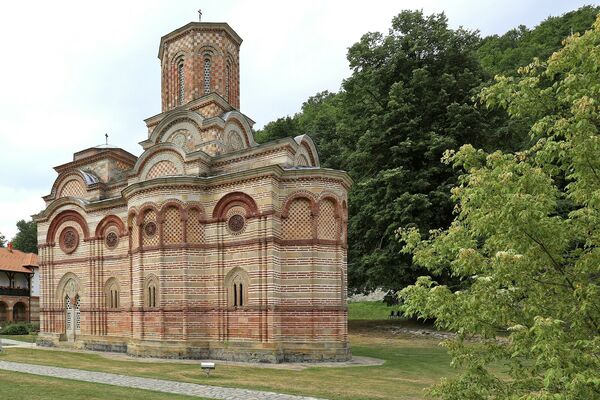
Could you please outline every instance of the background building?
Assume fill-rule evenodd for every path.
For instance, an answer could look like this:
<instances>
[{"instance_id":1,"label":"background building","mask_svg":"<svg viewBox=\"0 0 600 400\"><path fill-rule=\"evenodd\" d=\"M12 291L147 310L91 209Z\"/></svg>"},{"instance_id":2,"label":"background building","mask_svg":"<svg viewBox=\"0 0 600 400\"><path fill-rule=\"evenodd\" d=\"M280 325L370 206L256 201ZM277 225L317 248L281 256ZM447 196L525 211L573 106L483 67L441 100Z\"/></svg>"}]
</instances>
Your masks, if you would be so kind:
<instances>
[{"instance_id":1,"label":"background building","mask_svg":"<svg viewBox=\"0 0 600 400\"><path fill-rule=\"evenodd\" d=\"M351 181L346 172L322 169L313 141L305 135L257 145L252 134L253 121L239 111L239 47L242 40L227 23L193 23L180 28L161 38L159 52L162 74L162 113L147 119L148 137L140 143L144 151L139 158L119 148L103 145L75 153L73 161L55 168L59 174L46 201L47 208L37 216L43 289L40 344L53 345L68 343L90 349L124 351L134 355L271 361L322 360L347 360L350 356L347 337L346 258L347 194Z\"/></svg>"},{"instance_id":2,"label":"background building","mask_svg":"<svg viewBox=\"0 0 600 400\"><path fill-rule=\"evenodd\" d=\"M9 248L0 248L0 327L12 322L39 322L39 306L40 282L38 268L38 258L36 254L26 253L16 250L9 244Z\"/></svg>"}]
</instances>

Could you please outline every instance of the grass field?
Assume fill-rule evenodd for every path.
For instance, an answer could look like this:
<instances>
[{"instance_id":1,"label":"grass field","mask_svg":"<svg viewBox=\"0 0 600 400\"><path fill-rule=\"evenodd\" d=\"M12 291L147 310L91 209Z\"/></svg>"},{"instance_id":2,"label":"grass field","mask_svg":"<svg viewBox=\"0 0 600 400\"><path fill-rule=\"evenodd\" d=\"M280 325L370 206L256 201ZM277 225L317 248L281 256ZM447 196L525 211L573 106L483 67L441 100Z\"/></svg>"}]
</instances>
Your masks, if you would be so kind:
<instances>
[{"instance_id":1,"label":"grass field","mask_svg":"<svg viewBox=\"0 0 600 400\"><path fill-rule=\"evenodd\" d=\"M0 370L0 399L5 400L62 400L66 399L107 400L163 400L184 400L201 399L197 397L190 397L143 390L123 388L115 386L82 382L17 373Z\"/></svg>"},{"instance_id":2,"label":"grass field","mask_svg":"<svg viewBox=\"0 0 600 400\"><path fill-rule=\"evenodd\" d=\"M388 318L391 310L396 311L400 308L396 306L390 307L381 301L364 301L360 302L354 302L348 303L348 320L384 320Z\"/></svg>"},{"instance_id":3,"label":"grass field","mask_svg":"<svg viewBox=\"0 0 600 400\"><path fill-rule=\"evenodd\" d=\"M300 371L267 368L247 367L219 364L214 374L206 378L196 364L156 363L110 359L101 354L80 353L20 348L8 348L4 355L0 356L2 360L67 367L124 374L222 386L250 388L334 399L356 400L363 399L414 399L423 398L425 388L436 382L442 377L452 374L449 357L435 339L407 337L394 334L390 329L397 325L406 325L406 321L396 320L354 320L349 322L352 351L354 355L380 358L386 361L384 365L367 367L327 368L316 366Z\"/></svg>"},{"instance_id":4,"label":"grass field","mask_svg":"<svg viewBox=\"0 0 600 400\"><path fill-rule=\"evenodd\" d=\"M37 338L37 334L31 334L27 335L0 335L0 339L9 339L21 341L30 343L34 343L35 342Z\"/></svg>"}]
</instances>

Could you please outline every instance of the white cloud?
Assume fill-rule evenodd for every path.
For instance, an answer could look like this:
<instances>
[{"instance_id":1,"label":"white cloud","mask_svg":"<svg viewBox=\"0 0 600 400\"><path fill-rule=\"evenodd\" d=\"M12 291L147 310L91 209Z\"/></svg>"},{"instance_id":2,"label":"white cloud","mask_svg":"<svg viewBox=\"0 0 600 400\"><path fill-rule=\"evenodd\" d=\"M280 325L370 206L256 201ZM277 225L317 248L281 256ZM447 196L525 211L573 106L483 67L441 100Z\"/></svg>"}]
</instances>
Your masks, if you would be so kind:
<instances>
[{"instance_id":1,"label":"white cloud","mask_svg":"<svg viewBox=\"0 0 600 400\"><path fill-rule=\"evenodd\" d=\"M257 127L278 117L295 113L309 96L323 90L336 91L349 72L345 56L347 49L368 31L387 31L392 17L403 9L422 9L427 13L446 11L451 26L463 25L486 34L501 33L519 24L534 25L549 15L556 15L583 5L585 1L566 1L558 2L509 0L502 2L488 0L420 1L274 1L226 1L220 0L190 1L107 1L99 2L65 1L40 1L4 3L0 19L0 34L3 39L2 58L0 65L0 232L11 238L14 234L16 221L39 211L44 207L40 197L48 193L56 175L52 167L70 161L74 152L101 143L105 132L109 132L111 142L135 154L141 153L137 143L145 138L146 132L143 119L160 112L160 81L157 48L161 36L197 18L196 8L201 4L205 21L226 21L244 38L241 53L241 110L257 121Z\"/></svg>"}]
</instances>

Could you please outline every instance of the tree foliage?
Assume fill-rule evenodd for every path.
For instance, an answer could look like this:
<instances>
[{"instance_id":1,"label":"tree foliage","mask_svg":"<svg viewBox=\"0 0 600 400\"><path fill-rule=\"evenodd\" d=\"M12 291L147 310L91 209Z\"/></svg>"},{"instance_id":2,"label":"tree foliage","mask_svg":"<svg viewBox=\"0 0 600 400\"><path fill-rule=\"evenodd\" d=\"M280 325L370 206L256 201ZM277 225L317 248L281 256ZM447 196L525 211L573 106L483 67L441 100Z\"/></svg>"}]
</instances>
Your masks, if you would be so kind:
<instances>
[{"instance_id":1,"label":"tree foliage","mask_svg":"<svg viewBox=\"0 0 600 400\"><path fill-rule=\"evenodd\" d=\"M37 253L37 225L33 220L29 221L21 220L16 223L18 231L12 241L13 246L15 249L30 253Z\"/></svg>"},{"instance_id":2,"label":"tree foliage","mask_svg":"<svg viewBox=\"0 0 600 400\"><path fill-rule=\"evenodd\" d=\"M6 245L6 239L4 235L0 232L0 248L5 247Z\"/></svg>"},{"instance_id":3,"label":"tree foliage","mask_svg":"<svg viewBox=\"0 0 600 400\"><path fill-rule=\"evenodd\" d=\"M347 170L355 182L349 201L349 284L353 289L368 290L378 287L396 289L413 282L422 271L414 266L409 255L398 256L400 248L394 233L400 226L415 225L424 230L448 226L451 219L450 187L456 182L456 172L440 161L444 150L470 142L486 148L497 143L512 145L512 131L495 128L505 126L506 117L503 112L482 110L476 107L473 97L483 83L486 75L475 55L480 40L476 32L449 29L444 13L425 16L421 11L404 11L394 18L388 34L368 33L349 49L348 58L353 73L344 83L340 93L319 93L303 104L302 111L293 117L282 118L267 125L257 135L259 142L304 133L310 134L318 146L323 166Z\"/></svg>"},{"instance_id":4,"label":"tree foliage","mask_svg":"<svg viewBox=\"0 0 600 400\"><path fill-rule=\"evenodd\" d=\"M402 254L393 233L400 227L417 226L423 234L432 229L447 228L451 222L453 205L450 199L450 188L457 183L458 171L440 161L444 151L470 143L487 151L502 150L519 151L532 145L527 132L536 120L528 115L510 118L502 108L484 109L475 98L481 88L491 84L490 76L498 71L516 71L517 67L530 61L535 56L548 55L560 48L560 42L573 28L577 31L591 27L590 6L560 17L549 19L516 39L509 46L501 43L511 34L481 40L476 32L449 29L444 14L426 16L421 12L405 11L394 18L389 34L369 33L349 49L348 59L353 72L338 93L322 92L308 99L297 114L271 122L257 133L257 141L261 142L309 133L318 146L322 166L347 170L355 182L349 197L349 284L352 289L367 291L374 288L397 289L411 283L425 271L413 264L411 255ZM437 280L448 281L449 277L441 275Z\"/></svg>"},{"instance_id":5,"label":"tree foliage","mask_svg":"<svg viewBox=\"0 0 600 400\"><path fill-rule=\"evenodd\" d=\"M422 277L401 292L407 314L425 318L435 318L439 327L459 332L458 339L446 343L456 365L462 367L460 375L441 382L431 393L442 399L600 399L600 124L600 20L599 16L592 29L581 36L577 34L567 39L563 48L544 62L536 61L521 69L517 77L497 77L495 84L482 91L481 98L489 107L503 106L514 119L527 115L537 120L530 130L535 143L528 149L517 153L486 152L465 144L458 152L446 152L446 162L465 171L453 193L457 214L448 230L434 232L424 241L416 229L403 230L400 235L406 244L404 251L413 253L415 262L433 273L445 271L470 284L460 291L453 291L429 277ZM476 335L482 338L477 344L464 340ZM507 338L495 339L500 331L506 332Z\"/></svg>"},{"instance_id":6,"label":"tree foliage","mask_svg":"<svg viewBox=\"0 0 600 400\"><path fill-rule=\"evenodd\" d=\"M502 36L494 35L484 38L477 52L479 58L484 68L492 74L512 75L516 74L518 68L527 65L535 58L546 59L554 52L560 48L563 40L572 33L582 33L590 28L596 16L600 11L600 7L584 6L579 9L557 17L549 17L534 29L529 29L522 25L509 31Z\"/></svg>"}]
</instances>

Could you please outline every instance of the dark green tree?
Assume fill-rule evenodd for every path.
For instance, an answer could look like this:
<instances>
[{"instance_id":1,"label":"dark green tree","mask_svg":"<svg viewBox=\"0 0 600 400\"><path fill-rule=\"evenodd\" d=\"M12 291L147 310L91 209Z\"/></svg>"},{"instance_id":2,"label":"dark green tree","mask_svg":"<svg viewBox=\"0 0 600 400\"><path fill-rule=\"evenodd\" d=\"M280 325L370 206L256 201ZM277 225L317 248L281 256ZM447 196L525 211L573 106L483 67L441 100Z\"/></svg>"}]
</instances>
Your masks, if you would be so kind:
<instances>
[{"instance_id":1,"label":"dark green tree","mask_svg":"<svg viewBox=\"0 0 600 400\"><path fill-rule=\"evenodd\" d=\"M454 170L440 161L445 150L455 149L468 142L484 148L501 146L512 141L499 138L497 115L477 107L473 99L487 77L475 54L480 41L476 32L449 29L445 14L424 15L419 11L405 11L394 18L389 34L369 33L349 49L348 59L354 74L344 82L344 104L354 136L347 144L347 168L355 181L349 200L349 283L355 288L368 290L377 287L397 289L413 282L422 271L413 265L411 255L400 254L400 246L395 237L395 231L400 227L415 226L423 232L448 226L451 220L453 206L450 200L450 188L455 185L457 176Z\"/></svg>"},{"instance_id":2,"label":"dark green tree","mask_svg":"<svg viewBox=\"0 0 600 400\"><path fill-rule=\"evenodd\" d=\"M293 137L301 134L299 125L296 116L293 117L287 116L268 123L260 130L255 133L255 139L258 143L262 143L288 137Z\"/></svg>"},{"instance_id":3,"label":"dark green tree","mask_svg":"<svg viewBox=\"0 0 600 400\"><path fill-rule=\"evenodd\" d=\"M0 232L0 248L3 247L5 247L6 243L6 239L4 235Z\"/></svg>"},{"instance_id":4,"label":"dark green tree","mask_svg":"<svg viewBox=\"0 0 600 400\"><path fill-rule=\"evenodd\" d=\"M37 253L37 224L33 220L29 221L21 220L16 223L18 231L12 241L13 247L18 250L25 252L32 253Z\"/></svg>"}]
</instances>

